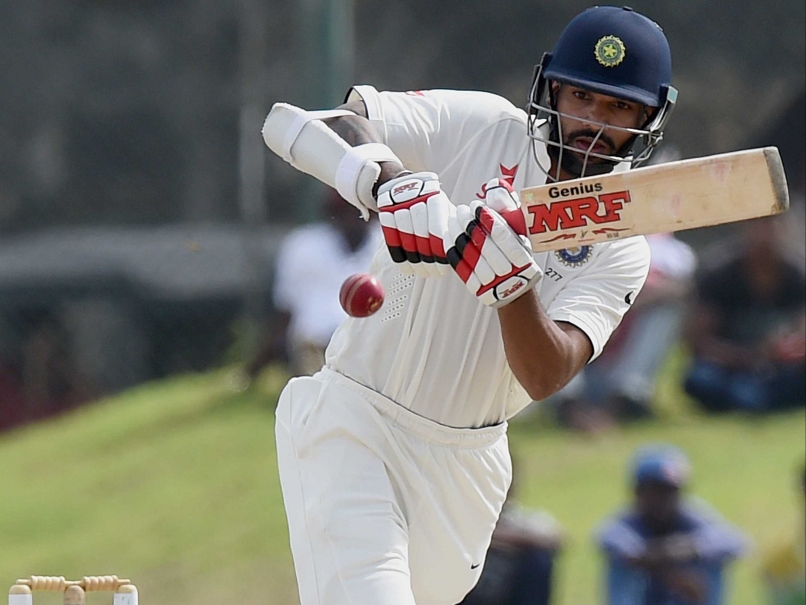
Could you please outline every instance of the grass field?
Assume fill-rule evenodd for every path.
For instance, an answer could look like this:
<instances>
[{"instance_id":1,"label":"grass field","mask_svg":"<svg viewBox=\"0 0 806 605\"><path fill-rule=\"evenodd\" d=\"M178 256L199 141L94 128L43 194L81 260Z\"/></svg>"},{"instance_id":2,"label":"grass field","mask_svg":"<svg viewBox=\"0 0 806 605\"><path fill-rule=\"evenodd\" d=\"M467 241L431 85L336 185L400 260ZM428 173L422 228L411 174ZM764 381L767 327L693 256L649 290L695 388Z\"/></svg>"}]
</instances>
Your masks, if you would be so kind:
<instances>
[{"instance_id":1,"label":"grass field","mask_svg":"<svg viewBox=\"0 0 806 605\"><path fill-rule=\"evenodd\" d=\"M74 576L114 573L132 578L139 585L142 605L217 605L222 603L288 605L295 603L295 590L273 448L273 407L282 376L270 370L257 388L238 393L226 371L147 385L57 419L0 436L0 473L4 487L0 505L0 582L7 587L16 577L38 574ZM662 422L637 426L592 441L543 426L537 416L512 425L511 438L522 479L522 503L550 510L569 531L570 543L560 562L557 605L591 605L598 602L598 559L589 538L597 522L625 500L624 465L634 447L647 441L671 441L686 449L694 462L693 492L717 506L730 520L744 528L761 549L793 528L800 512L793 488L793 470L804 457L804 413L796 413L761 419L699 417L673 403L665 408ZM757 605L763 602L756 572L757 558L752 556L734 567L732 605ZM54 596L37 601L43 605L60 603ZM90 604L108 602L108 597L89 599Z\"/></svg>"}]
</instances>

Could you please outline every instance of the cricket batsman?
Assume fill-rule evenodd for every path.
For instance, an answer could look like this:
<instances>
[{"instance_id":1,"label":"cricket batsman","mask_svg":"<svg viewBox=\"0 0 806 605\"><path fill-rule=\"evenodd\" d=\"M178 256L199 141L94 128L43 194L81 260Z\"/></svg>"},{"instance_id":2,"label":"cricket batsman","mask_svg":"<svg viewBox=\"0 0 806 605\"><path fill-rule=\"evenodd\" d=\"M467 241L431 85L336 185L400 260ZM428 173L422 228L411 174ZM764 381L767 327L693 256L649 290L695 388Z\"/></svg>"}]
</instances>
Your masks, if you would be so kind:
<instances>
[{"instance_id":1,"label":"cricket batsman","mask_svg":"<svg viewBox=\"0 0 806 605\"><path fill-rule=\"evenodd\" d=\"M279 471L302 605L453 605L463 599L479 578L490 539L511 481L506 421L531 402L555 393L600 352L644 283L649 267L649 249L642 236L554 252L533 253L525 234L517 189L627 169L646 160L660 142L677 94L671 83L671 55L665 35L655 22L628 8L604 6L588 9L574 18L536 68L526 111L491 93L449 90L379 92L370 86L354 86L345 104L333 111L308 111L286 104L275 104L262 131L267 145L292 165L334 187L365 216L378 211L385 241L373 259L372 273L383 283L387 298L379 311L366 319L348 318L336 331L327 349L325 366L314 376L291 379L282 392L275 415Z\"/></svg>"}]
</instances>

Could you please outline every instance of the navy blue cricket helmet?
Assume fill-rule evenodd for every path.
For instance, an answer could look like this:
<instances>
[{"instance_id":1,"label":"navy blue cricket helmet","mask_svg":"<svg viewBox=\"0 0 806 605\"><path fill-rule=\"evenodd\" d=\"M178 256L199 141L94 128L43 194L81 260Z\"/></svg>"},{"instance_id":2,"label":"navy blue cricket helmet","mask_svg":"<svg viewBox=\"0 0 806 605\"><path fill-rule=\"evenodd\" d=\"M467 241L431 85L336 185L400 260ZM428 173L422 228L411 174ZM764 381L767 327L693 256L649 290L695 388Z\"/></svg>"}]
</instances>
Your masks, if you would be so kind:
<instances>
[{"instance_id":1,"label":"navy blue cricket helmet","mask_svg":"<svg viewBox=\"0 0 806 605\"><path fill-rule=\"evenodd\" d=\"M672 71L671 51L666 37L658 24L628 7L596 6L583 11L570 22L562 33L552 53L546 53L536 68L529 99L530 134L548 144L550 154L559 156L562 164L570 173L582 176L609 172L616 164L632 154L630 161L634 167L647 160L662 139L664 127L677 98L677 90L671 85ZM588 151L563 146L555 100L549 82L564 84L642 104L658 110L649 112L647 122L637 129L627 129L635 136L614 156L604 156ZM550 126L551 136L540 135L536 127L540 118L546 118ZM605 162L588 164L590 157L602 158ZM637 140L643 143L641 150L632 151Z\"/></svg>"}]
</instances>

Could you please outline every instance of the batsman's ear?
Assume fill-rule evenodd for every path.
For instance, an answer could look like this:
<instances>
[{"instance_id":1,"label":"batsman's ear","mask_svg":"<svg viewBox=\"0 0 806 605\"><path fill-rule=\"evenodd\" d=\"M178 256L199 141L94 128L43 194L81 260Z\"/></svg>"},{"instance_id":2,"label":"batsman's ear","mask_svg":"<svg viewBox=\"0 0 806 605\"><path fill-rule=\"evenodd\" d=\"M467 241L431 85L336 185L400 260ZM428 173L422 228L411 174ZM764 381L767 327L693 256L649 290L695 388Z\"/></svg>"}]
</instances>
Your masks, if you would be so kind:
<instances>
[{"instance_id":1,"label":"batsman's ear","mask_svg":"<svg viewBox=\"0 0 806 605\"><path fill-rule=\"evenodd\" d=\"M652 124L659 112L659 108L647 105L643 105L643 117L639 118L639 128L644 129L648 128Z\"/></svg>"}]
</instances>

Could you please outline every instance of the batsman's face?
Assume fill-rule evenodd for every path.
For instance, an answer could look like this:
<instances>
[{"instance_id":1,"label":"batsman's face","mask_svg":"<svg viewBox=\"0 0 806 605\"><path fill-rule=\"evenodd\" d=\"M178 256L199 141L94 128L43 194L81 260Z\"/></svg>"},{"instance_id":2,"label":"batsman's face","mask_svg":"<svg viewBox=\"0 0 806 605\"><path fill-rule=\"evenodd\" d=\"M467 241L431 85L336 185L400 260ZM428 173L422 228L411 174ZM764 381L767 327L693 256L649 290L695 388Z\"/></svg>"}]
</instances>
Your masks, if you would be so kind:
<instances>
[{"instance_id":1,"label":"batsman's face","mask_svg":"<svg viewBox=\"0 0 806 605\"><path fill-rule=\"evenodd\" d=\"M594 153L604 155L613 155L634 135L622 128L639 128L646 119L646 107L641 104L590 91L567 84L561 85L553 83L560 120L563 142L567 146L585 152L589 150ZM600 162L605 161L592 156L591 162Z\"/></svg>"}]
</instances>

